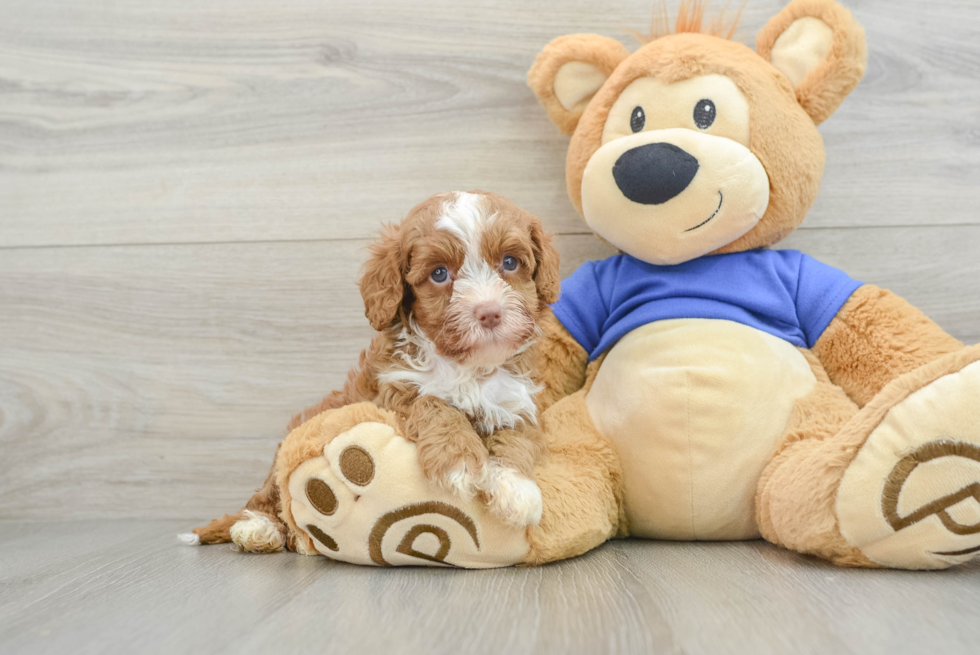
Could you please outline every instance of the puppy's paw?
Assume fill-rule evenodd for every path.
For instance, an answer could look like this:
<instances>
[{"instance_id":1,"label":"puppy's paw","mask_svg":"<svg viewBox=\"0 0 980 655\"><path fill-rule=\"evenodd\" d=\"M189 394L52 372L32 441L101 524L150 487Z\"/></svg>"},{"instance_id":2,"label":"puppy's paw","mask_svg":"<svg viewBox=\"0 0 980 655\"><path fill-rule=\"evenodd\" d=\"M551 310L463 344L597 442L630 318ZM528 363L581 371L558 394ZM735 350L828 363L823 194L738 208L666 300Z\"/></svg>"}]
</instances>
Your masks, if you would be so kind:
<instances>
[{"instance_id":1,"label":"puppy's paw","mask_svg":"<svg viewBox=\"0 0 980 655\"><path fill-rule=\"evenodd\" d=\"M276 552L284 549L284 539L280 525L265 515L248 510L244 510L244 517L233 525L230 529L230 536L237 549L245 552L262 553Z\"/></svg>"},{"instance_id":2,"label":"puppy's paw","mask_svg":"<svg viewBox=\"0 0 980 655\"><path fill-rule=\"evenodd\" d=\"M488 478L488 455L481 442L477 441L476 447L460 452L451 452L441 445L418 443L419 460L424 476L431 482L467 501L472 499L485 485Z\"/></svg>"},{"instance_id":3,"label":"puppy's paw","mask_svg":"<svg viewBox=\"0 0 980 655\"><path fill-rule=\"evenodd\" d=\"M488 473L480 488L487 495L491 512L503 521L514 526L536 525L540 522L542 513L542 496L539 488L534 481L525 477L514 469L503 465L493 457L486 467Z\"/></svg>"},{"instance_id":4,"label":"puppy's paw","mask_svg":"<svg viewBox=\"0 0 980 655\"><path fill-rule=\"evenodd\" d=\"M472 464L461 462L458 466L448 471L442 479L438 481L442 486L462 499L467 500L473 499L479 490L486 486L489 474L488 464L484 463L477 468Z\"/></svg>"},{"instance_id":5,"label":"puppy's paw","mask_svg":"<svg viewBox=\"0 0 980 655\"><path fill-rule=\"evenodd\" d=\"M335 560L378 566L420 565L483 568L509 565L522 561L530 550L525 529L502 523L478 500L463 501L460 496L426 479L422 472L417 445L401 438L389 424L377 422L362 422L330 439L321 455L312 455L291 473L285 488L283 515L296 534L295 544L289 546L300 552L319 553Z\"/></svg>"}]
</instances>

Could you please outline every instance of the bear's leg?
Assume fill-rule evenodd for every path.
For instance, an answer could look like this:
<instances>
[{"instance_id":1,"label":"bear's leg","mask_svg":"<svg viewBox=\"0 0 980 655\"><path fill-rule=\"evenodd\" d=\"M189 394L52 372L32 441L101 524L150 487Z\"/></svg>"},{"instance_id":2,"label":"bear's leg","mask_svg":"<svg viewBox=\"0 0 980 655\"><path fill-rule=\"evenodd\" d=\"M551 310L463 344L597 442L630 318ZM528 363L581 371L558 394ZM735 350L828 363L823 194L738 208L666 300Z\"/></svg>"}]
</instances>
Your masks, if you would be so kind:
<instances>
[{"instance_id":1,"label":"bear's leg","mask_svg":"<svg viewBox=\"0 0 980 655\"><path fill-rule=\"evenodd\" d=\"M836 487L844 466L839 464L830 469L822 469L814 465L825 464L826 444L833 441L847 423L858 413L858 409L841 388L831 383L813 356L807 356L818 380L811 393L797 401L790 417L785 438L760 478L756 501L757 523L762 536L770 542L800 552L814 554L841 564L873 565L854 548L849 546L839 534L833 509Z\"/></svg>"},{"instance_id":2,"label":"bear's leg","mask_svg":"<svg viewBox=\"0 0 980 655\"><path fill-rule=\"evenodd\" d=\"M519 564L529 550L526 528L507 525L492 515L478 499L464 499L428 481L422 473L416 446L398 435L396 416L366 402L321 412L292 431L281 445L275 464L275 484L279 497L279 517L287 528L290 548L306 554L322 554L332 559L361 564L381 566L417 565L483 568Z\"/></svg>"},{"instance_id":3,"label":"bear's leg","mask_svg":"<svg viewBox=\"0 0 980 655\"><path fill-rule=\"evenodd\" d=\"M286 523L293 547L301 552L318 552L332 558L355 563L382 565L448 565L477 568L515 564L535 565L579 555L616 535L621 525L620 466L611 445L595 431L586 409L584 390L558 401L540 417L549 450L533 471L544 505L540 524L529 528L510 526L496 517L477 499L466 501L428 482L421 473L415 446L396 434L394 417L367 403L324 412L295 429L283 443L277 458L275 483L281 503L280 518Z\"/></svg>"},{"instance_id":4,"label":"bear's leg","mask_svg":"<svg viewBox=\"0 0 980 655\"><path fill-rule=\"evenodd\" d=\"M579 555L618 534L621 525L620 466L611 446L594 429L585 407L585 390L561 400L544 413L541 419L549 451L533 470L545 504L540 525L532 528L510 526L491 514L478 499L466 501L428 482L420 470L416 447L397 434L395 416L366 402L322 412L293 430L279 447L270 477L239 514L225 516L195 530L193 544L235 542L243 551L270 552L284 547L306 554L322 554L334 559L367 565L440 565L480 568L518 564L535 565Z\"/></svg>"},{"instance_id":5,"label":"bear's leg","mask_svg":"<svg viewBox=\"0 0 980 655\"><path fill-rule=\"evenodd\" d=\"M926 569L943 568L966 561L980 553L980 346L949 354L893 380L848 421L845 417L843 397L832 399L833 389L823 390L829 401L806 407L808 396L794 416L786 442L770 463L760 481L757 510L761 533L769 540L797 551L818 555L841 565Z\"/></svg>"},{"instance_id":6,"label":"bear's leg","mask_svg":"<svg viewBox=\"0 0 980 655\"><path fill-rule=\"evenodd\" d=\"M528 529L528 538L531 548L523 563L536 565L580 555L625 532L622 504L622 473L618 458L612 446L594 427L585 403L589 386L557 402L542 415L542 425L547 443L547 455L535 469L535 478L541 490L543 502L541 523Z\"/></svg>"}]
</instances>

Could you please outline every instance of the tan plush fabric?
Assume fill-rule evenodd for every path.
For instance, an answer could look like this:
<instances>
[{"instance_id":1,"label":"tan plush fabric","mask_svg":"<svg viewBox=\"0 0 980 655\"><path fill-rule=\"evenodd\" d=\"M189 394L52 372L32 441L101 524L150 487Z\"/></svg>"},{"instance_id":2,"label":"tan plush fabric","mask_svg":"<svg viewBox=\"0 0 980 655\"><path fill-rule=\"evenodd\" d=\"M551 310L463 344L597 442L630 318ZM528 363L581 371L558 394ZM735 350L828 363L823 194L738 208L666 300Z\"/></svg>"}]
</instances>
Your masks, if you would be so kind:
<instances>
[{"instance_id":1,"label":"tan plush fabric","mask_svg":"<svg viewBox=\"0 0 980 655\"><path fill-rule=\"evenodd\" d=\"M770 62L787 77L794 88L799 87L809 73L825 60L833 43L834 35L833 29L821 20L810 15L796 20L777 38L770 54Z\"/></svg>"},{"instance_id":2,"label":"tan plush fabric","mask_svg":"<svg viewBox=\"0 0 980 655\"><path fill-rule=\"evenodd\" d=\"M733 252L771 245L786 237L803 219L816 196L824 164L823 143L814 125L827 118L859 81L867 62L863 30L842 7L829 0L794 0L763 29L758 38L758 54L741 44L705 34L685 33L659 37L630 55L608 39L592 35L573 35L556 39L543 50L529 73L529 83L555 124L567 134L575 130L566 161L566 182L571 203L582 213L582 176L593 154L599 149L610 110L627 87L638 79L649 76L669 85L705 75L724 75L732 79L746 97L751 108L750 149L761 162L771 182L768 210L753 230L716 251ZM834 30L834 40L823 63L815 65L795 90L786 76L768 62L774 43L795 21L808 16L819 19ZM554 97L553 80L561 66L570 61L589 61L602 70L615 63L609 77L581 114L569 114Z\"/></svg>"},{"instance_id":3,"label":"tan plush fabric","mask_svg":"<svg viewBox=\"0 0 980 655\"><path fill-rule=\"evenodd\" d=\"M946 333L919 310L897 295L873 285L865 285L857 290L842 308L815 345L814 351L822 362L833 382L842 387L859 406L864 406L892 380L942 356L962 349L963 344Z\"/></svg>"},{"instance_id":4,"label":"tan plush fabric","mask_svg":"<svg viewBox=\"0 0 980 655\"><path fill-rule=\"evenodd\" d=\"M816 358L810 353L804 351L818 382L810 393L795 403L782 443L759 480L757 500L757 520L762 536L770 542L801 552L817 555L841 565L870 566L875 565L840 536L834 509L834 501L838 482L858 443L838 438L840 431L859 410L840 388L832 384Z\"/></svg>"},{"instance_id":5,"label":"tan plush fabric","mask_svg":"<svg viewBox=\"0 0 980 655\"><path fill-rule=\"evenodd\" d=\"M366 403L324 412L293 431L282 444L275 468L282 494L283 509L279 514L289 530L294 550L360 564L377 565L448 565L481 568L519 563L538 564L581 554L617 534L621 521L619 461L609 444L592 429L585 406L585 389L559 401L543 415L542 422L549 439L549 455L534 471L546 504L541 524L527 530L509 527L491 516L478 500L464 501L426 482L419 469L414 447L395 433L391 414ZM342 456L354 446L370 455L373 463L371 480L365 484L354 483L343 473ZM450 549L434 560L446 538ZM324 502L323 486L329 489L331 502ZM395 513L395 520L382 520Z\"/></svg>"},{"instance_id":6,"label":"tan plush fabric","mask_svg":"<svg viewBox=\"0 0 980 655\"><path fill-rule=\"evenodd\" d=\"M555 79L566 64L577 62L588 64L607 78L629 54L625 47L614 39L592 34L576 34L560 37L552 41L538 57L528 74L528 82L553 121L563 133L569 135L573 132L585 106L592 94L581 95L580 100L571 110L563 106L555 90ZM575 80L580 86L590 76L580 75Z\"/></svg>"},{"instance_id":7,"label":"tan plush fabric","mask_svg":"<svg viewBox=\"0 0 980 655\"><path fill-rule=\"evenodd\" d=\"M293 431L284 441L277 464L277 479L283 495L281 517L303 546L300 550L356 564L383 566L408 565L441 565L471 568L485 568L511 565L521 562L530 550L524 528L512 527L495 518L478 499L465 500L427 481L421 471L416 446L396 433L391 414L368 404L359 404L325 412Z\"/></svg>"},{"instance_id":8,"label":"tan plush fabric","mask_svg":"<svg viewBox=\"0 0 980 655\"><path fill-rule=\"evenodd\" d=\"M750 231L764 215L768 206L770 183L764 167L750 149L750 106L744 94L728 76L710 73L669 84L652 77L639 77L623 90L611 108L602 130L602 145L590 158L581 180L583 217L596 234L621 250L646 262L663 265L680 263L723 247ZM637 203L626 197L614 179L614 167L624 154L648 144L670 143L698 161L697 173L683 193L668 202L655 205ZM717 109L711 126L703 130L696 125L692 109L704 98L711 99ZM636 107L644 111L645 125L657 128L633 133L631 117Z\"/></svg>"},{"instance_id":9,"label":"tan plush fabric","mask_svg":"<svg viewBox=\"0 0 980 655\"><path fill-rule=\"evenodd\" d=\"M321 456L324 448L334 437L351 429L364 422L384 423L395 429L396 425L394 414L384 411L369 403L360 403L333 410L329 410L321 413L292 430L280 446L273 467L275 474L275 484L280 494L280 517L291 529L293 533L301 535L300 541L304 543L307 550L313 550L313 545L311 539L298 530L292 515L292 499L288 480L293 471L306 461Z\"/></svg>"},{"instance_id":10,"label":"tan plush fabric","mask_svg":"<svg viewBox=\"0 0 980 655\"><path fill-rule=\"evenodd\" d=\"M699 134L687 129L675 128L659 131L655 138L658 143L670 143L697 157L702 164L687 191L670 203L653 207L632 202L623 195L613 178L612 170L617 160L627 151L650 142L649 136L638 134L613 140L593 155L583 175L582 186L583 211L590 227L612 245L644 261L659 265L671 265L681 263L718 249L750 231L764 214L769 200L769 180L761 163L747 148L730 139Z\"/></svg>"},{"instance_id":11,"label":"tan plush fabric","mask_svg":"<svg viewBox=\"0 0 980 655\"><path fill-rule=\"evenodd\" d=\"M420 483L410 446L395 433L393 416L367 404L326 411L292 431L278 454L273 474L248 504L249 512L276 522L290 549L367 563L495 566L509 563L538 564L578 555L613 537L631 534L677 538L745 538L759 534L777 544L848 566L937 567L964 561L980 552L980 363L980 347L966 349L904 300L869 285L854 294L810 352L741 326L720 321L672 321L642 327L588 365L586 353L554 319L545 320L540 345L541 425L549 451L533 470L545 504L540 524L518 534L493 523L479 506L443 496ZM546 47L528 74L530 85L556 125L572 137L566 163L567 192L578 211L583 211L582 181L597 152L620 139L637 138L625 115L648 86L690 105L685 93L725 78L738 92L725 96L733 112L698 136L728 139L756 157L768 180L768 204L755 226L714 249L720 254L773 245L799 226L816 196L824 163L823 144L815 126L833 112L862 76L866 58L863 30L832 0L792 0L758 35L758 54L745 46L704 34L686 33L657 37L631 55L616 41L595 35L561 36ZM228 529L243 513L220 518L199 532L203 543L229 540ZM688 121L683 111L651 107L650 122ZM684 29L700 30L702 5L694 4L677 23ZM675 204L675 209L698 207L697 198ZM691 126L661 124L662 133Z\"/></svg>"},{"instance_id":12,"label":"tan plush fabric","mask_svg":"<svg viewBox=\"0 0 980 655\"><path fill-rule=\"evenodd\" d=\"M759 487L759 523L765 539L801 552L811 553L845 566L889 566L901 568L940 568L970 559L977 551L943 555L980 547L980 519L967 503L959 520L977 523L977 531L967 535L950 534L936 515L900 531L886 522L883 508L888 478L902 457L923 444L944 439L949 452L965 452L964 446L980 445L977 408L980 404L980 346L955 352L896 379L861 410L834 385L823 382L796 406L785 444L766 469ZM909 514L930 500L941 500L952 492L975 489L980 495L980 466L974 458L953 455L931 462L920 480L911 480L899 511Z\"/></svg>"},{"instance_id":13,"label":"tan plush fabric","mask_svg":"<svg viewBox=\"0 0 980 655\"><path fill-rule=\"evenodd\" d=\"M539 340L539 353L537 374L539 382L545 387L537 398L541 412L559 400L581 389L585 383L588 354L552 314L542 320L543 338Z\"/></svg>"},{"instance_id":14,"label":"tan plush fabric","mask_svg":"<svg viewBox=\"0 0 980 655\"><path fill-rule=\"evenodd\" d=\"M885 400L893 401L865 441L844 474L837 493L836 509L842 536L873 562L889 567L919 569L945 568L972 558L980 549L980 361L980 349L975 348L945 358L895 381L870 408L877 418L886 407Z\"/></svg>"},{"instance_id":15,"label":"tan plush fabric","mask_svg":"<svg viewBox=\"0 0 980 655\"><path fill-rule=\"evenodd\" d=\"M525 564L536 565L576 556L598 546L610 538L622 534L625 528L622 506L622 477L620 461L610 443L594 429L585 404L587 388L583 389L561 400L543 414L542 423L548 442L549 455L536 469L535 476L545 502L541 523L527 532L530 548Z\"/></svg>"},{"instance_id":16,"label":"tan plush fabric","mask_svg":"<svg viewBox=\"0 0 980 655\"><path fill-rule=\"evenodd\" d=\"M731 321L691 319L661 321L636 329L621 340L607 356L588 395L587 405L595 427L611 441L622 461L625 513L631 535L651 538L689 540L747 539L759 537L755 508L756 487L763 468L782 439L795 400L808 394L816 382L808 364L797 348L779 338Z\"/></svg>"},{"instance_id":17,"label":"tan plush fabric","mask_svg":"<svg viewBox=\"0 0 980 655\"><path fill-rule=\"evenodd\" d=\"M726 252L771 245L792 231L805 215L816 195L823 168L824 154L822 141L811 120L797 103L794 94L785 77L743 45L699 34L680 34L657 40L642 48L620 66L590 104L573 136L566 163L566 180L570 198L577 209L582 210L581 197L582 178L587 164L600 145L609 111L622 91L639 77L654 76L666 83L681 82L697 75L725 74L736 83L747 99L751 109L749 130L751 151L761 163L769 178L770 191L767 212L752 231L720 250Z\"/></svg>"},{"instance_id":18,"label":"tan plush fabric","mask_svg":"<svg viewBox=\"0 0 980 655\"><path fill-rule=\"evenodd\" d=\"M619 527L608 527L602 519L593 526L598 531L688 538L710 533L697 522L719 509L706 526L722 523L727 510L738 523L740 512L721 499L706 503L707 512L698 512L696 472L725 470L716 465L731 461L737 467L751 460L762 474L756 474L755 523L761 534L772 542L844 565L917 567L926 548L956 545L959 549L936 555L943 562L962 561L976 553L971 541L913 538L911 548L879 545L901 543L879 534L869 537L837 520L838 489L848 470L847 497L840 506L845 521L879 502L897 534L919 516L909 507L950 486L965 485L945 500L958 500L935 515L942 524L964 532L980 510L970 504L980 480L971 462L975 440L966 425L975 423L977 385L971 375L957 373L971 361L972 354L902 299L869 285L856 292L811 351L800 351L816 382L798 395L789 394L792 407L775 412L785 429L768 431L761 444L772 447L773 455L746 454L745 458L688 446L688 452L706 454L696 465L680 456L691 432L671 394L688 387L685 376L704 375L711 367L680 367L676 362L657 368L659 361L699 351L704 359L724 362L727 353L704 357L712 346L695 337L665 347L638 347L629 336L588 369L584 391L590 420L562 424L563 435L581 444L603 442L591 435L594 426L616 447L622 464L621 485L611 487L622 494ZM776 244L798 227L815 198L823 171L824 147L815 125L830 117L864 73L867 55L863 29L833 0L793 0L764 27L757 39L757 50L700 33L670 33L665 21L651 30L655 35L633 54L623 57L582 111L571 120L546 94L558 68L572 59L589 62L590 41L578 34L573 51L559 39L544 49L529 77L533 90L564 133L575 127L566 160L566 183L571 202L600 236L631 254L646 228L640 216L655 216L652 206L618 206L608 172L629 145L675 141L675 128L730 140L743 146L759 161L769 182L768 204L754 227L713 248L716 253L730 253ZM945 425L941 415L962 418L964 435L952 446L925 445L892 467L911 481L927 480L904 497L890 472L883 445L897 443L904 420L922 436ZM745 111L729 99L719 108L728 123L712 130L686 123L684 90L720 77L730 80L744 99ZM719 382L724 374L689 387L697 418L727 412L734 424L742 414L728 409L739 404L739 394ZM663 205L677 215L697 214L709 190L689 184L693 197L675 196ZM678 32L700 32L703 6L683 7ZM783 388L751 406L754 414L769 415L782 406ZM658 264L685 260L678 247L666 258L651 248L638 255ZM562 509L571 514L592 497L576 502L572 486L563 496ZM619 233L603 223L609 215L633 218ZM694 498L693 511L670 514L684 493ZM572 359L566 380L581 381L581 353ZM723 428L697 434L704 443L718 442ZM560 331L547 336L559 352L567 351ZM629 114L640 106L647 120L638 129ZM919 389L919 401L914 412L902 398ZM549 556L566 556L582 549L549 548ZM732 127L738 115L747 114L747 131ZM635 339L661 329L655 325L640 329ZM860 528L879 525L865 519L853 521ZM602 150L622 139L624 145L615 152ZM671 100L661 107L645 96ZM685 148L700 152L693 137ZM656 456L666 461L655 474Z\"/></svg>"},{"instance_id":19,"label":"tan plush fabric","mask_svg":"<svg viewBox=\"0 0 980 655\"><path fill-rule=\"evenodd\" d=\"M571 61L561 66L556 74L553 87L556 98L564 109L570 113L581 112L594 94L606 80L608 74L590 63L578 61Z\"/></svg>"},{"instance_id":20,"label":"tan plush fabric","mask_svg":"<svg viewBox=\"0 0 980 655\"><path fill-rule=\"evenodd\" d=\"M604 145L615 139L630 136L633 132L630 122L633 109L640 105L643 109L646 123L653 126L670 125L682 127L695 134L698 129L691 110L702 98L711 98L720 109L707 133L728 139L748 148L751 142L749 102L739 88L727 75L709 74L669 83L653 77L640 77L627 86L617 98L610 111L604 126L601 141Z\"/></svg>"},{"instance_id":21,"label":"tan plush fabric","mask_svg":"<svg viewBox=\"0 0 980 655\"><path fill-rule=\"evenodd\" d=\"M798 101L817 125L827 119L837 108L843 100L857 85L865 72L867 60L867 48L863 29L852 17L849 11L835 2L828 0L794 0L770 21L757 36L757 51L763 58L770 59L779 40L784 34L800 26L799 21L808 19L820 21L833 31L833 40L822 62L806 66L806 73L801 82L794 85Z\"/></svg>"},{"instance_id":22,"label":"tan plush fabric","mask_svg":"<svg viewBox=\"0 0 980 655\"><path fill-rule=\"evenodd\" d=\"M621 476L618 459L610 444L593 429L584 404L588 386L558 401L540 418L548 440L549 454L534 472L546 504L540 525L526 531L501 524L476 500L465 502L429 484L421 476L413 446L394 433L394 416L367 403L326 411L295 429L282 444L275 468L278 485L283 490L281 518L288 527L293 550L356 563L379 565L449 565L478 568L519 563L540 564L581 554L616 535L623 525L621 503ZM343 473L342 454L353 445L362 448L374 461L372 480L365 485L353 484ZM371 536L384 516L408 506L422 506L425 511L386 526L379 548L371 550ZM311 479L327 484L337 502L321 502L322 491L306 492ZM439 530L445 532L453 546L439 562L419 556L440 554ZM466 527L470 518L479 540L479 550ZM401 547L406 538L419 540L416 549ZM419 526L433 526L436 530L419 532ZM560 331L551 332L561 340ZM593 378L598 366L591 367Z\"/></svg>"}]
</instances>

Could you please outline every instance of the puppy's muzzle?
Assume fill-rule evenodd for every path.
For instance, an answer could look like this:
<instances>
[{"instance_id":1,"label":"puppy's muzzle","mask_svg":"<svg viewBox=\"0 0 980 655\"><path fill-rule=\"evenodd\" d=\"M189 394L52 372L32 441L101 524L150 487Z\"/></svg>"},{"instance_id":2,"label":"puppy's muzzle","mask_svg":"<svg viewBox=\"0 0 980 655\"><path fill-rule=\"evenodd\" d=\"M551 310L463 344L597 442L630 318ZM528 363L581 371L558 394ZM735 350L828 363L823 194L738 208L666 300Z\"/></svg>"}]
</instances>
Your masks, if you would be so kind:
<instances>
[{"instance_id":1,"label":"puppy's muzzle","mask_svg":"<svg viewBox=\"0 0 980 655\"><path fill-rule=\"evenodd\" d=\"M615 182L625 197L634 202L646 205L655 205L662 204L677 196L687 188L698 172L699 164L697 159L681 148L670 143L659 142L642 145L626 151L617 160L612 171Z\"/></svg>"}]
</instances>

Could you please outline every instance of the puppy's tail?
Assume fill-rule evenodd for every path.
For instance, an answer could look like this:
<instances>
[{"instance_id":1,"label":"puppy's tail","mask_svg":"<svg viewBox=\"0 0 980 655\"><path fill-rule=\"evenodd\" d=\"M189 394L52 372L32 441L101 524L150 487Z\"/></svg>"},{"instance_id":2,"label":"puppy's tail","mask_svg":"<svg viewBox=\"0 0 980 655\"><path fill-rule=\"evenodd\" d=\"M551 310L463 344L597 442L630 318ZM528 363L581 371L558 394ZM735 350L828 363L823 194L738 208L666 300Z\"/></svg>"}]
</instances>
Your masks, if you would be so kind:
<instances>
[{"instance_id":1,"label":"puppy's tail","mask_svg":"<svg viewBox=\"0 0 980 655\"><path fill-rule=\"evenodd\" d=\"M233 525L243 518L242 512L234 514L228 514L213 520L205 526L194 528L192 532L178 535L179 540L188 545L204 545L224 543L232 541L230 530Z\"/></svg>"},{"instance_id":2,"label":"puppy's tail","mask_svg":"<svg viewBox=\"0 0 980 655\"><path fill-rule=\"evenodd\" d=\"M192 532L178 535L179 540L188 545L201 545L227 543L233 541L245 550L253 552L268 552L281 549L285 543L286 527L277 517L279 512L279 492L275 482L275 457L272 466L263 485L253 495L243 509L234 514L228 514L213 520L205 526L195 528ZM238 538L233 538L232 529L239 521L244 521L237 531Z\"/></svg>"}]
</instances>

